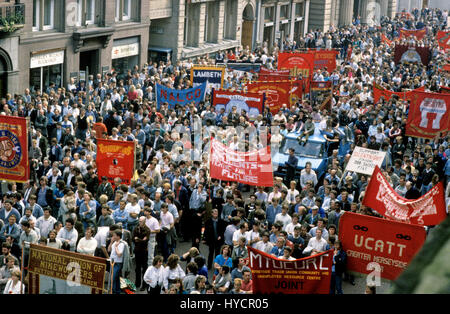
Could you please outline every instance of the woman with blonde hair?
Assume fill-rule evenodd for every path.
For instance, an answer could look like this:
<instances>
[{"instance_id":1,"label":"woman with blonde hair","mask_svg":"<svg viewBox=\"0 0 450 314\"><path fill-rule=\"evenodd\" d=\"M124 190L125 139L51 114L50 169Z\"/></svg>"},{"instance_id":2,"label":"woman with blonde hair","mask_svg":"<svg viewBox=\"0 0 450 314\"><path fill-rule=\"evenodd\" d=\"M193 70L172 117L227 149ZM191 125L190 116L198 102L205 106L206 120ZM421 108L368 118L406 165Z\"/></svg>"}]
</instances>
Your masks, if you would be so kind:
<instances>
[{"instance_id":1,"label":"woman with blonde hair","mask_svg":"<svg viewBox=\"0 0 450 314\"><path fill-rule=\"evenodd\" d=\"M8 281L3 292L3 294L24 294L25 290L25 288L23 284L20 280L21 276L21 271L19 270L15 270L11 272L12 277Z\"/></svg>"}]
</instances>

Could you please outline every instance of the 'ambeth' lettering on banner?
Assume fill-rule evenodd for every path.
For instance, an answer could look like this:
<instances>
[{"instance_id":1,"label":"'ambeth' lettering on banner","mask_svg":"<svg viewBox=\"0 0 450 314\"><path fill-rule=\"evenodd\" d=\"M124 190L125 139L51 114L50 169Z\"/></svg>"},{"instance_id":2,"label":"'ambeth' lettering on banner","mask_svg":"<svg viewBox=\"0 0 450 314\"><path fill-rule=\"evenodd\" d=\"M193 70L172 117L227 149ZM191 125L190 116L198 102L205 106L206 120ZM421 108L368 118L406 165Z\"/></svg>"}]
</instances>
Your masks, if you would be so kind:
<instances>
[{"instance_id":1,"label":"'ambeth' lettering on banner","mask_svg":"<svg viewBox=\"0 0 450 314\"><path fill-rule=\"evenodd\" d=\"M271 267L275 269L291 270L294 269L303 269L310 270L308 269L321 270L330 270L329 267L324 266L324 258L328 257L328 254L324 254L317 257L301 261L287 261L271 259L260 254L255 253L251 251L250 254L250 268L258 267L259 268L267 268Z\"/></svg>"},{"instance_id":2,"label":"'ambeth' lettering on banner","mask_svg":"<svg viewBox=\"0 0 450 314\"><path fill-rule=\"evenodd\" d=\"M222 70L207 70L203 71L199 70L194 70L194 77L207 78L221 78L222 74Z\"/></svg>"}]
</instances>

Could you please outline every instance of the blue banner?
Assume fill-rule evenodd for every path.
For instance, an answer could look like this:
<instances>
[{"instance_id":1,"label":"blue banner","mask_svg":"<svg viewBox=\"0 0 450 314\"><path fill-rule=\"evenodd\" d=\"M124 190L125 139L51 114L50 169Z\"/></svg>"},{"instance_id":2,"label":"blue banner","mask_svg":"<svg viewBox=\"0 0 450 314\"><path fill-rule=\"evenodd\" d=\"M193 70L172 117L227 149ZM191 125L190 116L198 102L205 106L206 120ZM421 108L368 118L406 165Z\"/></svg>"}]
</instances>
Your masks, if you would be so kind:
<instances>
[{"instance_id":1,"label":"blue banner","mask_svg":"<svg viewBox=\"0 0 450 314\"><path fill-rule=\"evenodd\" d=\"M189 89L179 90L175 89L171 89L159 84L156 84L156 97L158 109L165 101L169 104L169 108L174 108L177 104L183 107L193 102L195 102L196 107L199 103L199 102L204 100L206 88L206 82L200 85Z\"/></svg>"}]
</instances>

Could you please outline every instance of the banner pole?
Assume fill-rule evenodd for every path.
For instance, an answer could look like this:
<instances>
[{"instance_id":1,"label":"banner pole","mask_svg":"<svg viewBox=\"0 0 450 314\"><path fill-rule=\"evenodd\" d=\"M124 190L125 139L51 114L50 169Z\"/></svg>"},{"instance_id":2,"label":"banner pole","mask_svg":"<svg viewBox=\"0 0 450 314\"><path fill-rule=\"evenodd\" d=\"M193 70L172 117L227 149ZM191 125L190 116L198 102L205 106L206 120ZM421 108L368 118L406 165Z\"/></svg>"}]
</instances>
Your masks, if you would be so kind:
<instances>
[{"instance_id":1,"label":"banner pole","mask_svg":"<svg viewBox=\"0 0 450 314\"><path fill-rule=\"evenodd\" d=\"M110 279L110 294L114 293L113 292L113 275L114 271L113 268L115 263L111 259L110 264L110 271L111 269L110 274L111 272Z\"/></svg>"},{"instance_id":2,"label":"banner pole","mask_svg":"<svg viewBox=\"0 0 450 314\"><path fill-rule=\"evenodd\" d=\"M23 294L23 275L25 270L24 267L24 248L22 248L21 259L21 270L22 268L21 275L21 281L20 294Z\"/></svg>"}]
</instances>

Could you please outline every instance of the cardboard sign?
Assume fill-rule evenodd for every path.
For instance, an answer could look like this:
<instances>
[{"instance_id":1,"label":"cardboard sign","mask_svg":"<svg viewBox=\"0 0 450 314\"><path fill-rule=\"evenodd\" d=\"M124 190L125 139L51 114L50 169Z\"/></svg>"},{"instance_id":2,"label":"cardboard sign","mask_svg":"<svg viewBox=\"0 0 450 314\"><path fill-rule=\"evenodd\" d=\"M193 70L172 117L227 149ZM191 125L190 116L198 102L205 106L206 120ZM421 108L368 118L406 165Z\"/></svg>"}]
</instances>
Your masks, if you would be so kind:
<instances>
[{"instance_id":1,"label":"cardboard sign","mask_svg":"<svg viewBox=\"0 0 450 314\"><path fill-rule=\"evenodd\" d=\"M356 146L351 156L346 168L346 171L350 171L359 173L367 175L372 175L376 165L380 168L387 152L374 150Z\"/></svg>"}]
</instances>

